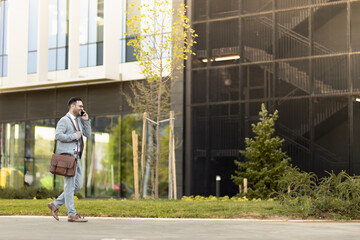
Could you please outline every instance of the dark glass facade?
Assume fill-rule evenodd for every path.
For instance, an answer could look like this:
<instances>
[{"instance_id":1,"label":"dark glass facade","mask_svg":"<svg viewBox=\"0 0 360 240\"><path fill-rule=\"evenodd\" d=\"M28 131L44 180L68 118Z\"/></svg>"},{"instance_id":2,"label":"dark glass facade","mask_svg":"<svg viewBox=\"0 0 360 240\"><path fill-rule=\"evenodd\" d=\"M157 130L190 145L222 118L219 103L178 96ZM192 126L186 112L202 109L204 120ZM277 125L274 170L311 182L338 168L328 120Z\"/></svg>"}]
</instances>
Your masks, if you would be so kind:
<instances>
[{"instance_id":1,"label":"dark glass facade","mask_svg":"<svg viewBox=\"0 0 360 240\"><path fill-rule=\"evenodd\" d=\"M63 189L63 176L53 176L49 171L50 161L54 147L55 129L58 120L68 112L67 101L72 96L78 96L83 99L84 107L87 111L92 121L92 135L84 139L85 147L83 156L80 162L83 170L83 186L80 192L84 197L113 197L130 198L134 192L132 133L133 129L140 137L142 132L142 116L133 113L121 91L129 92L129 82L117 83L99 84L76 87L0 94L0 188L19 188L25 186ZM168 181L168 154L167 150L169 130L168 125L164 124L161 132L162 148L160 163L160 180L159 193L161 197L167 197ZM151 196L151 174L149 160L147 158L145 169L145 182L144 193ZM141 148L141 137L139 138L139 151Z\"/></svg>"},{"instance_id":2,"label":"dark glass facade","mask_svg":"<svg viewBox=\"0 0 360 240\"><path fill-rule=\"evenodd\" d=\"M244 148L244 138L252 137L251 124L257 121L261 103L265 103L270 111L279 110L279 119L276 124L276 134L285 139L283 148L292 159L293 164L298 166L303 170L312 171L323 177L325 171L336 171L345 170L351 174L360 174L360 118L360 103L356 101L360 94L360 74L358 66L360 59L360 30L358 26L360 19L360 1L304 0L194 0L191 6L192 25L199 36L194 50L196 54L188 64L187 75L186 108L186 134L185 141L190 142L186 145L185 174L185 195L215 195L215 175L221 175L221 195L235 195L239 188L232 183L231 176L236 168L234 164L235 159L243 159L238 152Z\"/></svg>"}]
</instances>

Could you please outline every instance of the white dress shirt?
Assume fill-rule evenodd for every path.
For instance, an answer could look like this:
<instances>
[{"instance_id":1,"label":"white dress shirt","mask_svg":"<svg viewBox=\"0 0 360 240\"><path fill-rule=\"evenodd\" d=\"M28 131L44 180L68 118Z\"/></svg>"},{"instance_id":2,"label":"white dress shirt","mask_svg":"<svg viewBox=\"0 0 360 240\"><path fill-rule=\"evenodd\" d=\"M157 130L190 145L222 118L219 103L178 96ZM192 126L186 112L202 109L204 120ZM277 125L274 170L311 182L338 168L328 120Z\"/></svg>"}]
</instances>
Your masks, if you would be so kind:
<instances>
[{"instance_id":1,"label":"white dress shirt","mask_svg":"<svg viewBox=\"0 0 360 240\"><path fill-rule=\"evenodd\" d=\"M76 130L79 131L81 130L79 128L78 130L78 125L76 121L76 117L69 112L70 115ZM77 151L80 151L81 147L80 142L79 140L77 146Z\"/></svg>"}]
</instances>

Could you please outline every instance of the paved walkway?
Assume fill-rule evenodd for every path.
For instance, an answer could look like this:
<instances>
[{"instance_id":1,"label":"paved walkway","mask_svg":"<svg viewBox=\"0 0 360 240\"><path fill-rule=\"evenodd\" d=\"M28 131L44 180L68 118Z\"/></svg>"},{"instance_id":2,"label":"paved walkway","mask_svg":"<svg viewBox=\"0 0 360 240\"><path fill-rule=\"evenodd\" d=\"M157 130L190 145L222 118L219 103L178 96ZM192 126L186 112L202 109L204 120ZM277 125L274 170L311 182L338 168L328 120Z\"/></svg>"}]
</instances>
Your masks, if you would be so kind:
<instances>
[{"instance_id":1,"label":"paved walkway","mask_svg":"<svg viewBox=\"0 0 360 240\"><path fill-rule=\"evenodd\" d=\"M90 240L111 240L164 239L168 240L173 239L197 240L222 239L242 239L263 240L268 239L285 240L304 239L329 240L360 239L360 222L331 222L309 221L277 221L245 220L237 219L231 220L195 219L145 219L123 218L89 218L89 223L68 223L66 217L61 217L59 222L55 221L52 217L20 216L0 216L0 240L19 240L64 239L68 240L75 239L79 240L83 239Z\"/></svg>"}]
</instances>

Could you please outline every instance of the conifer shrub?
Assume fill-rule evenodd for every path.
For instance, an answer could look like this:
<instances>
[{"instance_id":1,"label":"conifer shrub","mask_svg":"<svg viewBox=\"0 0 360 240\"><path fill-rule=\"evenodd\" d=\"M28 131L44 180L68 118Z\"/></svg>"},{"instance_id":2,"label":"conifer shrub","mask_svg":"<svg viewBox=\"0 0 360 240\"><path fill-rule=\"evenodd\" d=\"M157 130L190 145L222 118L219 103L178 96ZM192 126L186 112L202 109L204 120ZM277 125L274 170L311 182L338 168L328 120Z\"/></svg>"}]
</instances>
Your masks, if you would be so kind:
<instances>
[{"instance_id":1,"label":"conifer shrub","mask_svg":"<svg viewBox=\"0 0 360 240\"><path fill-rule=\"evenodd\" d=\"M252 130L255 135L255 138L245 138L246 149L239 152L245 157L245 161L234 161L238 169L232 177L233 182L238 185L242 184L245 177L248 182L248 192L246 196L249 198L257 198L266 199L270 197L271 193L279 191L279 185L278 181L283 174L290 161L290 159L285 152L282 151L281 147L284 140L277 136L274 136L275 130L274 128L275 122L278 118L278 111L276 110L273 114L269 113L264 104L262 104L261 109L259 113L260 119L257 124L252 124Z\"/></svg>"}]
</instances>

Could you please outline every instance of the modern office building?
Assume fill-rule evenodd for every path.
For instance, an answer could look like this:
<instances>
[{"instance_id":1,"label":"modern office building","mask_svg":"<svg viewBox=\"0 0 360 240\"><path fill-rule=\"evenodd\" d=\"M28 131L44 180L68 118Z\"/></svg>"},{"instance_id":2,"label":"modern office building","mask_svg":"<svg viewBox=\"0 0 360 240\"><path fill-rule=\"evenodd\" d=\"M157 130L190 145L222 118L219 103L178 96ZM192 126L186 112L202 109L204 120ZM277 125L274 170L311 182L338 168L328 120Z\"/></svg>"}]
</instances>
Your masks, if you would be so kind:
<instances>
[{"instance_id":1,"label":"modern office building","mask_svg":"<svg viewBox=\"0 0 360 240\"><path fill-rule=\"evenodd\" d=\"M172 95L173 108L177 113L174 133L183 145L176 150L178 195L215 195L215 176L221 176L221 195L235 195L238 189L229 178L235 169L234 159L242 159L238 150L244 148L244 138L252 137L251 124L257 121L261 103L265 103L270 111L279 110L279 119L276 124L276 133L285 140L283 148L301 169L323 175L325 170L345 170L351 174L360 174L360 99L360 72L357 66L360 62L360 0L187 0L192 25L199 36L194 51L198 54L186 63L187 67L173 88ZM53 147L56 122L67 112L66 102L72 96L81 96L92 120L93 134L86 141L86 152L82 162L85 173L82 194L87 197L129 197L133 191L131 137L131 129L141 130L141 124L133 113L121 92L129 92L129 82L144 79L132 54L132 49L127 46L125 11L133 0L2 0L0 7L0 165L2 174L6 174L7 184L0 183L1 187L20 187L26 185L38 187L62 188L62 179L47 172ZM165 174L161 178L160 194L167 196L167 181ZM169 2L176 8L185 1L174 0ZM164 163L162 172L166 172L166 161Z\"/></svg>"},{"instance_id":2,"label":"modern office building","mask_svg":"<svg viewBox=\"0 0 360 240\"><path fill-rule=\"evenodd\" d=\"M67 101L72 96L78 96L83 99L84 105L92 120L92 136L86 140L85 154L81 163L85 173L82 195L88 197L130 197L133 191L132 148L131 131L135 129L140 136L142 124L132 112L122 92L129 92L129 82L144 79L134 58L132 48L126 45L128 40L125 36L126 28L126 16L125 11L133 1L117 0L1 0L0 40L0 162L2 187L20 187L25 185L35 187L62 188L62 177L53 177L48 170L54 145L55 127L58 120L67 113ZM173 91L174 110L180 114L176 115L175 130L178 139L182 141L183 81L180 77L177 87ZM182 193L182 148L176 151L178 169L179 197ZM164 173L160 178L160 195L167 196L167 179ZM180 1L169 1L175 7L179 7ZM166 168L166 163L162 163L161 167Z\"/></svg>"},{"instance_id":3,"label":"modern office building","mask_svg":"<svg viewBox=\"0 0 360 240\"><path fill-rule=\"evenodd\" d=\"M360 174L360 118L360 105L358 101L360 86L359 64L360 36L360 1L345 0L194 0L192 6L192 23L199 36L198 43L195 50L197 54L188 65L186 82L185 185L185 194L215 194L215 176L220 175L222 179L221 190L229 195L236 193L237 187L231 184L230 176L235 168L233 161L239 158L238 148L244 149L244 137L252 137L251 124L257 121L261 103L265 103L269 110L279 109L279 118L276 125L276 134L285 139L283 148L293 160L294 164L307 171L312 171L323 177L325 171L336 171L345 170L351 174Z\"/></svg>"}]
</instances>

